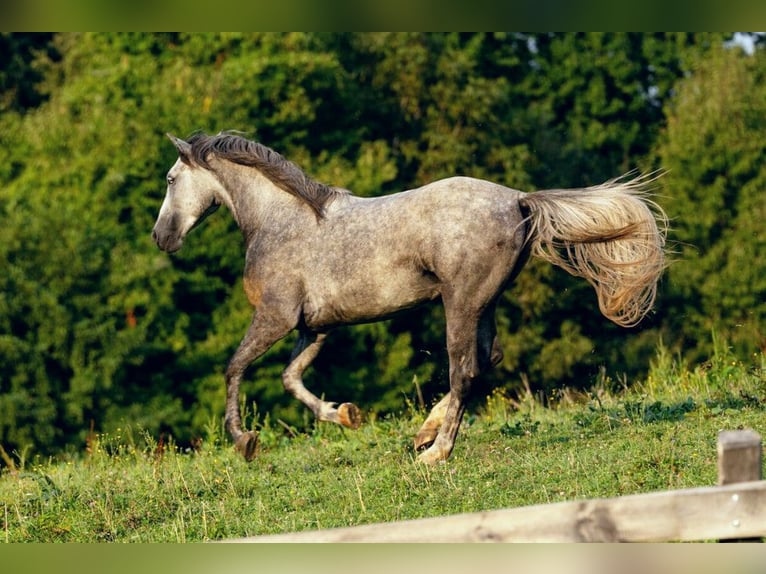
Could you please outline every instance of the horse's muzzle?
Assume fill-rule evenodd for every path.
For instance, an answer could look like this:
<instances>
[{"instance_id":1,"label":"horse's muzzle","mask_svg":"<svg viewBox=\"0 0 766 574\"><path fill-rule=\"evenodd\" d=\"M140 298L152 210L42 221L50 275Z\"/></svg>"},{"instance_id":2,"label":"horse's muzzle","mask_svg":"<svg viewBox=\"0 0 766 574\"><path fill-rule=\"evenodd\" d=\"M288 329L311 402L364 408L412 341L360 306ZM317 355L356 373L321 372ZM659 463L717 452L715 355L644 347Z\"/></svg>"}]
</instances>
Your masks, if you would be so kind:
<instances>
[{"instance_id":1,"label":"horse's muzzle","mask_svg":"<svg viewBox=\"0 0 766 574\"><path fill-rule=\"evenodd\" d=\"M156 226L152 231L152 238L160 249L168 253L173 253L179 250L183 243L183 239L175 234L159 233Z\"/></svg>"}]
</instances>

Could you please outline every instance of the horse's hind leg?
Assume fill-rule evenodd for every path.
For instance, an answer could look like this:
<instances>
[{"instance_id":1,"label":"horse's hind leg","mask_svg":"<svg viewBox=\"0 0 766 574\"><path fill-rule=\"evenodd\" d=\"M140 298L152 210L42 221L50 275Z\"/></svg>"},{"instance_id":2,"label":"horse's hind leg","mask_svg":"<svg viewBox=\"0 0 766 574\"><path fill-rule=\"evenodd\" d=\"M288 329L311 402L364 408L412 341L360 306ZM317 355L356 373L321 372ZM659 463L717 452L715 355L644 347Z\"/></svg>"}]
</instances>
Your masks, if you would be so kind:
<instances>
[{"instance_id":1,"label":"horse's hind leg","mask_svg":"<svg viewBox=\"0 0 766 574\"><path fill-rule=\"evenodd\" d=\"M414 441L414 447L416 451L422 450L432 445L436 437L443 422L451 396L449 392L431 409L428 416L416 435Z\"/></svg>"},{"instance_id":2,"label":"horse's hind leg","mask_svg":"<svg viewBox=\"0 0 766 574\"><path fill-rule=\"evenodd\" d=\"M478 353L477 336L479 325L478 317L472 319L470 310L461 309L459 305L452 305L445 299L445 310L447 321L447 343L449 359L450 387L449 399L439 431L430 447L418 456L418 461L430 464L445 460L450 456L465 409L466 400L469 395L472 382L479 374L480 370Z\"/></svg>"},{"instance_id":3,"label":"horse's hind leg","mask_svg":"<svg viewBox=\"0 0 766 574\"><path fill-rule=\"evenodd\" d=\"M433 406L428 416L416 435L414 441L414 447L416 451L424 450L432 445L444 420L450 400L449 391L437 404ZM485 314L490 322L492 328L485 331L481 326L479 332L479 354L480 365L488 364L488 367L496 366L502 359L503 353L498 340L494 333L494 308ZM484 332L491 334L491 344L487 346L487 336L482 336Z\"/></svg>"},{"instance_id":4,"label":"horse's hind leg","mask_svg":"<svg viewBox=\"0 0 766 574\"><path fill-rule=\"evenodd\" d=\"M495 307L493 303L482 313L476 333L476 360L477 370L476 375L498 364L503 359L503 352L497 339L495 323ZM415 450L422 450L433 445L447 416L452 395L451 390L434 406L415 437ZM428 462L434 462L427 460L425 454L420 459ZM450 386L452 383L452 375L450 375ZM450 356L450 365L452 365L452 356ZM453 433L457 434L456 428Z\"/></svg>"},{"instance_id":5,"label":"horse's hind leg","mask_svg":"<svg viewBox=\"0 0 766 574\"><path fill-rule=\"evenodd\" d=\"M282 375L283 383L286 390L313 411L318 420L323 421L333 422L349 428L359 428L361 421L360 410L353 403L343 403L339 405L321 400L305 388L301 376L318 354L326 338L326 333L314 333L307 331L301 331L289 364Z\"/></svg>"}]
</instances>

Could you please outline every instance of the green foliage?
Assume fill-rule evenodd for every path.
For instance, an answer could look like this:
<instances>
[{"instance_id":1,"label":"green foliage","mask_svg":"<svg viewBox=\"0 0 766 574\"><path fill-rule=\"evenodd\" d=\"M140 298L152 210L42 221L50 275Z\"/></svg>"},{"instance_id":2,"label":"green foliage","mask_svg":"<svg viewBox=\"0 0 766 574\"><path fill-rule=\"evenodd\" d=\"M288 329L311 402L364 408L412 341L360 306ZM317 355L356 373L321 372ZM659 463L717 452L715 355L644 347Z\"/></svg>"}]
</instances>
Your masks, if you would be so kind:
<instances>
[{"instance_id":1,"label":"green foliage","mask_svg":"<svg viewBox=\"0 0 766 574\"><path fill-rule=\"evenodd\" d=\"M163 134L238 129L276 149L318 179L372 197L457 174L483 177L525 190L594 184L640 165L670 167L662 202L671 212L681 252L659 301L659 313L642 327L624 332L601 318L589 285L547 265L533 260L499 302L498 331L506 358L486 379L487 386L517 390L523 378L548 395L561 386L585 388L603 373L645 373L660 332L670 347L694 357L705 352L711 330L723 333L739 352L762 344L765 278L758 256L763 247L762 98L745 96L762 92L762 48L751 57L719 48L727 36L710 34L520 34L110 33L0 36L0 146L7 152L0 171L0 443L9 450L51 453L81 448L91 434L139 424L150 436L172 436L180 444L192 444L223 411L223 372L252 315L242 291L243 243L231 218L219 213L194 232L180 254L170 257L157 251L149 236L164 190L163 175L176 158ZM443 313L434 305L381 324L360 326L335 333L307 376L307 386L328 400L354 400L374 417L400 411L447 389ZM305 408L283 392L280 377L294 339L287 337L249 370L243 389L257 409L255 427L268 417L304 432L314 425Z\"/></svg>"},{"instance_id":2,"label":"green foliage","mask_svg":"<svg viewBox=\"0 0 766 574\"><path fill-rule=\"evenodd\" d=\"M46 53L48 57L56 59L58 55L52 45L52 33L12 33L2 32L0 36L0 112L11 110L19 112L38 106L45 99L45 95L38 85L42 75L35 65L37 53Z\"/></svg>"},{"instance_id":3,"label":"green foliage","mask_svg":"<svg viewBox=\"0 0 766 574\"><path fill-rule=\"evenodd\" d=\"M668 272L666 328L694 360L711 353L709 333L714 330L731 343L742 356L763 348L766 316L766 263L761 255L766 249L766 234L763 223L766 213L766 143L763 136L766 131L766 90L764 86L764 54L760 50L750 57L736 50L717 49L695 66L693 75L679 83L678 94L669 110L667 131L658 150L663 166L670 170L666 183L670 195L665 203L672 218L673 238L678 244L678 260Z\"/></svg>"}]
</instances>

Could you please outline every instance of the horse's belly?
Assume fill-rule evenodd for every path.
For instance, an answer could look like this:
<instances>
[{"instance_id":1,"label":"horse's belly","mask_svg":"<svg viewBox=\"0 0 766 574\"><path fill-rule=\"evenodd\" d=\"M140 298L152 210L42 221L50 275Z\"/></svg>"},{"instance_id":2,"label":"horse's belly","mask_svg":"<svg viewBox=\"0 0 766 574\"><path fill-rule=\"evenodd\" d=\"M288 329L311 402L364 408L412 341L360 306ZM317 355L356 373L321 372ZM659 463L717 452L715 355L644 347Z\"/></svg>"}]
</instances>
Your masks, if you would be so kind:
<instances>
[{"instance_id":1,"label":"horse's belly","mask_svg":"<svg viewBox=\"0 0 766 574\"><path fill-rule=\"evenodd\" d=\"M304 320L308 327L317 329L336 325L361 323L381 320L436 298L439 294L437 285L427 276L419 277L413 274L402 276L375 277L371 275L349 278L345 281L326 283L319 289L310 294L304 307Z\"/></svg>"}]
</instances>

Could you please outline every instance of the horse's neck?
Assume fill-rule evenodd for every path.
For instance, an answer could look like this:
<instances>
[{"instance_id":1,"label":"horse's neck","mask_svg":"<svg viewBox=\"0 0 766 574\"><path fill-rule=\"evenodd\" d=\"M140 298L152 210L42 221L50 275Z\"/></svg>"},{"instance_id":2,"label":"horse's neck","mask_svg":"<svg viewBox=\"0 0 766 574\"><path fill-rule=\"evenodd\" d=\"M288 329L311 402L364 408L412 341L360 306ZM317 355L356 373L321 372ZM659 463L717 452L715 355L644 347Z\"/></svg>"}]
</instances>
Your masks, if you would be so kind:
<instances>
[{"instance_id":1,"label":"horse's neck","mask_svg":"<svg viewBox=\"0 0 766 574\"><path fill-rule=\"evenodd\" d=\"M224 200L248 243L256 234L264 234L274 237L294 232L295 227L315 221L315 217L311 209L289 193L279 188L256 169L242 166L233 166L231 173L223 176L224 186L230 195Z\"/></svg>"}]
</instances>

